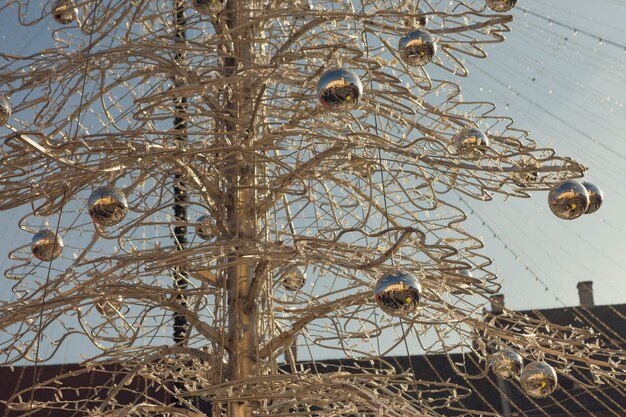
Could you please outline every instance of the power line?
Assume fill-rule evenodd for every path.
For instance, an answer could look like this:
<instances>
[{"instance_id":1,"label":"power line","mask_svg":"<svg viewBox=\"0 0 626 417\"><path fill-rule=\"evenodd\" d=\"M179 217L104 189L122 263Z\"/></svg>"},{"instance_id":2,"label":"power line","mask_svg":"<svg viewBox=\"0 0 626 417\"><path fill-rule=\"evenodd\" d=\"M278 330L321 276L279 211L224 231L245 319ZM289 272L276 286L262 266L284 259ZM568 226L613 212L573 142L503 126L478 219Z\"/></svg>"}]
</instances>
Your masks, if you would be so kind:
<instances>
[{"instance_id":1,"label":"power line","mask_svg":"<svg viewBox=\"0 0 626 417\"><path fill-rule=\"evenodd\" d=\"M548 16L544 16L540 14L533 12L526 8L521 7L521 9L525 14L529 14L533 16L548 22L552 24L569 29L573 31L595 39L602 43L618 47L626 51L626 45L607 39L604 37L590 32L573 26L569 24L556 20Z\"/></svg>"}]
</instances>

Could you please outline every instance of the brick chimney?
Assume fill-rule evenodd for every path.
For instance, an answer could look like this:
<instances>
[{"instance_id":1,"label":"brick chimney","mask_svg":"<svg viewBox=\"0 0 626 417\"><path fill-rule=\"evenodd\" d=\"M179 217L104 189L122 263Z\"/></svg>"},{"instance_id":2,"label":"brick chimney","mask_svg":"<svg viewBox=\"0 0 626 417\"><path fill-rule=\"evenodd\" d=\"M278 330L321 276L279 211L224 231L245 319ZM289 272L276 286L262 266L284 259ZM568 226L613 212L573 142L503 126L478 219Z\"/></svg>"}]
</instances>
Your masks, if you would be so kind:
<instances>
[{"instance_id":1,"label":"brick chimney","mask_svg":"<svg viewBox=\"0 0 626 417\"><path fill-rule=\"evenodd\" d=\"M593 281L584 281L578 283L577 286L579 294L580 304L582 307L589 308L594 306L593 291L592 284L593 286Z\"/></svg>"},{"instance_id":2,"label":"brick chimney","mask_svg":"<svg viewBox=\"0 0 626 417\"><path fill-rule=\"evenodd\" d=\"M501 314L502 314L505 306L505 295L503 294L496 294L490 297L491 307L491 313L496 315Z\"/></svg>"}]
</instances>

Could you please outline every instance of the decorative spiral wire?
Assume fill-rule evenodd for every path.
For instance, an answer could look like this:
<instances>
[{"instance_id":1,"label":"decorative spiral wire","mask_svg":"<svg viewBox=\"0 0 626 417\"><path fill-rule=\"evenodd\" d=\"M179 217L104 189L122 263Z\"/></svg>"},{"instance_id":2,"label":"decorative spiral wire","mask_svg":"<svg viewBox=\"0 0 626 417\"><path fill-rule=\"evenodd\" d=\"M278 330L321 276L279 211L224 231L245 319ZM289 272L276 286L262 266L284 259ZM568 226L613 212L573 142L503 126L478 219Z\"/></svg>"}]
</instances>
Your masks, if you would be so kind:
<instances>
[{"instance_id":1,"label":"decorative spiral wire","mask_svg":"<svg viewBox=\"0 0 626 417\"><path fill-rule=\"evenodd\" d=\"M13 293L0 304L3 363L48 362L63 345L78 340L96 352L84 359L86 368L109 374L117 389L102 397L102 387L83 387L84 398L99 402L95 409L65 395L62 382L40 381L27 391L56 389L56 398L32 405L23 391L7 404L15 410L75 408L85 415L201 415L194 398L211 402L215 410L237 401L254 404L256 415L395 415L444 416L449 408L470 416L480 412L461 406L470 389L450 382L420 380L419 369L398 370L388 358L419 347L425 354L449 354L475 347L479 365L454 364L456 372L469 380L487 376L490 352L503 346L517 350L524 358L546 360L564 377L589 388L603 383L623 389L624 353L605 347L591 331L548 323L512 312L485 320L484 307L500 287L480 240L461 228L467 214L457 204L459 195L487 201L496 193L522 198L584 173L584 166L534 142L507 117L498 116L492 103L463 101L460 88L468 62L485 57L484 45L501 42L512 17L485 9L484 1L419 1L379 0L346 0L246 2L248 20L234 27L225 12L205 16L192 9L192 2L129 0L77 1L78 19L65 27L51 22L51 1L9 0L0 12L13 14L22 26L49 27L56 46L28 56L3 55L0 84L14 107L0 150L0 209L24 208L20 229L36 234L44 217L57 227L65 245L62 256L51 263L34 260L27 244L12 250L6 278L13 281ZM249 295L241 305L254 313L256 333L255 369L246 379L229 380L225 371L233 353L227 335L230 305L226 271L243 263L253 266ZM383 314L371 296L377 277L400 268L418 277L422 286L419 312L402 320ZM352 69L361 79L365 91L356 110L332 114L319 105L316 89L321 74L333 68ZM398 39L412 29L411 22L425 14L439 49L433 61L425 67L407 67L396 50ZM86 202L93 189L112 184L126 194L130 211L119 224L107 228L91 223ZM455 151L452 138L467 125L486 131L491 146L471 158ZM253 195L245 207L251 235L243 235L229 223L226 209L234 190ZM170 400L136 391L131 383L136 376L159 386L185 408L172 408ZM184 345L171 343L171 314L186 318L189 327ZM188 220L173 216L174 182L185 188ZM200 215L212 218L215 238L204 241L193 233ZM302 288L288 288L281 282L291 267L300 268L307 276ZM173 35L176 7L185 7L186 40ZM173 237L178 226L187 226L187 246L177 249ZM128 390L139 397L133 405L120 405L115 397ZM172 272L184 271L187 286L173 287ZM345 358L351 365L325 365L317 358ZM184 129L173 128L177 117L184 121ZM242 39L253 40L242 55ZM289 349L299 348L299 362Z\"/></svg>"}]
</instances>

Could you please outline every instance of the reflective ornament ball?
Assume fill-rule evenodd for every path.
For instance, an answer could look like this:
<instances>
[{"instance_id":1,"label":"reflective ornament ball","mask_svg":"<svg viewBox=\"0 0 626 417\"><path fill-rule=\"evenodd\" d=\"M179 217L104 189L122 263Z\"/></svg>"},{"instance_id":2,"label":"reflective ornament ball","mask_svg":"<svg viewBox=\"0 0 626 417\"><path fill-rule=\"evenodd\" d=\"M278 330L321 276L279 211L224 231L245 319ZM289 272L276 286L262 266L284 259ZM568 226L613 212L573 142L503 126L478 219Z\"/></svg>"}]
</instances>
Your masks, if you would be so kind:
<instances>
[{"instance_id":1,"label":"reflective ornament ball","mask_svg":"<svg viewBox=\"0 0 626 417\"><path fill-rule=\"evenodd\" d=\"M435 56L437 49L437 44L432 35L428 32L422 29L417 29L402 37L399 42L398 50L403 61L407 64L413 66L423 66L430 62Z\"/></svg>"},{"instance_id":2,"label":"reflective ornament ball","mask_svg":"<svg viewBox=\"0 0 626 417\"><path fill-rule=\"evenodd\" d=\"M486 5L492 10L498 12L507 12L513 9L516 5L518 0L486 0Z\"/></svg>"},{"instance_id":3,"label":"reflective ornament ball","mask_svg":"<svg viewBox=\"0 0 626 417\"><path fill-rule=\"evenodd\" d=\"M4 96L0 96L0 125L4 125L7 124L12 113L12 110L8 98Z\"/></svg>"},{"instance_id":4,"label":"reflective ornament ball","mask_svg":"<svg viewBox=\"0 0 626 417\"><path fill-rule=\"evenodd\" d=\"M393 316L401 317L405 317L416 311L420 300L421 286L418 280L410 274L399 271L393 273L382 275L378 280L374 292L376 302L381 309L386 313Z\"/></svg>"},{"instance_id":5,"label":"reflective ornament ball","mask_svg":"<svg viewBox=\"0 0 626 417\"><path fill-rule=\"evenodd\" d=\"M357 105L363 93L363 87L360 79L354 72L343 69L337 69L325 72L321 77L318 83L317 92L319 100L326 109L336 112L348 111L354 109Z\"/></svg>"},{"instance_id":6,"label":"reflective ornament ball","mask_svg":"<svg viewBox=\"0 0 626 417\"><path fill-rule=\"evenodd\" d=\"M520 383L525 392L530 396L534 398L545 398L554 392L558 383L557 374L553 367L544 362L533 362L523 368L520 379Z\"/></svg>"},{"instance_id":7,"label":"reflective ornament ball","mask_svg":"<svg viewBox=\"0 0 626 417\"><path fill-rule=\"evenodd\" d=\"M209 15L214 15L224 10L225 6L225 1L219 0L192 0L192 4L196 11L202 14Z\"/></svg>"},{"instance_id":8,"label":"reflective ornament ball","mask_svg":"<svg viewBox=\"0 0 626 417\"><path fill-rule=\"evenodd\" d=\"M78 11L74 4L73 0L57 0L52 9L52 14L54 19L59 23L65 25L69 24L73 22L77 19Z\"/></svg>"},{"instance_id":9,"label":"reflective ornament ball","mask_svg":"<svg viewBox=\"0 0 626 417\"><path fill-rule=\"evenodd\" d=\"M88 212L94 222L102 226L111 226L119 223L126 215L129 209L127 200L122 191L115 187L103 186L95 190L88 199Z\"/></svg>"},{"instance_id":10,"label":"reflective ornament ball","mask_svg":"<svg viewBox=\"0 0 626 417\"><path fill-rule=\"evenodd\" d=\"M204 240L209 240L213 239L216 235L216 228L211 216L205 215L201 215L203 216L198 217L195 228L196 228L196 235Z\"/></svg>"},{"instance_id":11,"label":"reflective ornament ball","mask_svg":"<svg viewBox=\"0 0 626 417\"><path fill-rule=\"evenodd\" d=\"M523 366L523 359L519 353L509 349L503 349L505 350L500 350L491 356L491 368L494 374L499 378L504 380L508 380L519 377Z\"/></svg>"},{"instance_id":12,"label":"reflective ornament ball","mask_svg":"<svg viewBox=\"0 0 626 417\"><path fill-rule=\"evenodd\" d=\"M489 147L489 140L485 133L479 129L471 127L466 127L456 134L453 139L453 144L457 152L461 154L471 153L474 151L480 151L480 147Z\"/></svg>"},{"instance_id":13,"label":"reflective ornament ball","mask_svg":"<svg viewBox=\"0 0 626 417\"><path fill-rule=\"evenodd\" d=\"M42 229L32 237L31 250L33 255L38 259L42 261L51 261L59 257L63 250L63 242L61 237L49 229Z\"/></svg>"},{"instance_id":14,"label":"reflective ornament ball","mask_svg":"<svg viewBox=\"0 0 626 417\"><path fill-rule=\"evenodd\" d=\"M295 266L287 269L283 274L281 281L281 283L286 290L294 292L299 290L305 285L306 279L306 275L304 271L300 268Z\"/></svg>"},{"instance_id":15,"label":"reflective ornament ball","mask_svg":"<svg viewBox=\"0 0 626 417\"><path fill-rule=\"evenodd\" d=\"M550 190L548 198L550 209L558 218L570 220L575 219L583 215L587 210L590 204L589 194L586 188L578 182L573 180L566 180L557 184Z\"/></svg>"},{"instance_id":16,"label":"reflective ornament ball","mask_svg":"<svg viewBox=\"0 0 626 417\"><path fill-rule=\"evenodd\" d=\"M96 310L104 317L111 317L115 315L123 306L123 298L120 296L116 297L108 297L100 299L95 305Z\"/></svg>"},{"instance_id":17,"label":"reflective ornament ball","mask_svg":"<svg viewBox=\"0 0 626 417\"><path fill-rule=\"evenodd\" d=\"M603 193L600 188L593 184L586 182L581 183L586 189L589 195L590 202L589 206L585 212L585 214L591 214L597 211L601 207L603 200Z\"/></svg>"}]
</instances>

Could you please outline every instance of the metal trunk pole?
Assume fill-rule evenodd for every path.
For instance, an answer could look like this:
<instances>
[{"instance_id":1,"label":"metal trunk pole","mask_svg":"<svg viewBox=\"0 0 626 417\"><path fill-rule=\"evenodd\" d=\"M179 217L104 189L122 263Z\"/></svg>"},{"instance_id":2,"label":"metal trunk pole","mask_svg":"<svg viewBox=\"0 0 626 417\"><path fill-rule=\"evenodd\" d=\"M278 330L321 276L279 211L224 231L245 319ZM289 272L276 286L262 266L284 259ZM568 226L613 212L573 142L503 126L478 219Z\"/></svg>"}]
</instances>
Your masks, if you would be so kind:
<instances>
[{"instance_id":1,"label":"metal trunk pole","mask_svg":"<svg viewBox=\"0 0 626 417\"><path fill-rule=\"evenodd\" d=\"M248 130L254 93L251 80L241 79L231 86L232 94L226 108L229 116L226 132L232 144L243 150L232 157L225 169L225 185L227 189L226 208L227 227L232 237L233 250L229 258L229 265L227 269L228 319L227 335L232 352L229 356L226 377L231 381L245 379L255 375L257 366L256 360L257 338L257 310L256 303L247 303L257 259L242 258L242 253L249 249L257 239L257 225L255 207L256 195L255 164L246 151L254 137ZM224 76L231 76L252 65L253 59L253 31L252 26L242 31L239 27L250 23L251 11L255 2L247 0L227 0L225 14L232 37L232 55L223 58ZM228 417L251 417L255 407L254 403L229 402Z\"/></svg>"}]
</instances>

